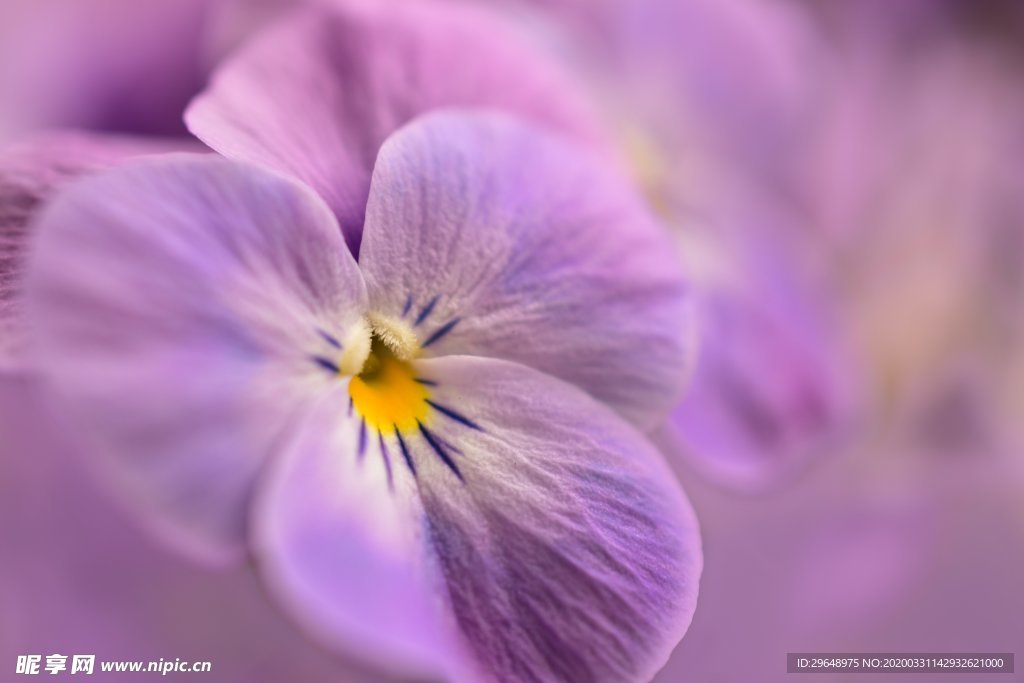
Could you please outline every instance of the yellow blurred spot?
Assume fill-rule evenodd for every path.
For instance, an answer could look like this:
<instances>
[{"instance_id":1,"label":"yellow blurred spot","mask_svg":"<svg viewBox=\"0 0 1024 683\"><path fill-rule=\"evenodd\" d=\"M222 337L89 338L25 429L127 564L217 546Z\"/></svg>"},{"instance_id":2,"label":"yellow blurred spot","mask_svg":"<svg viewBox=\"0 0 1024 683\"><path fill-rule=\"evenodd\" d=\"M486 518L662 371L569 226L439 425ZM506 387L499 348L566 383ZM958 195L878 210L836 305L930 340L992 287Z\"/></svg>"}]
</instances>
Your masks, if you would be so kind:
<instances>
[{"instance_id":1,"label":"yellow blurred spot","mask_svg":"<svg viewBox=\"0 0 1024 683\"><path fill-rule=\"evenodd\" d=\"M429 410L427 387L417 381L411 362L397 358L390 348L378 338L374 337L369 355L361 373L350 381L349 390L354 409L361 415L369 427L386 435L392 434L396 428L403 433L416 431L420 423L425 421Z\"/></svg>"},{"instance_id":2,"label":"yellow blurred spot","mask_svg":"<svg viewBox=\"0 0 1024 683\"><path fill-rule=\"evenodd\" d=\"M621 139L626 158L631 168L635 180L639 185L652 208L661 218L669 218L671 214L671 207L664 181L670 174L663 155L652 140L635 126L624 129Z\"/></svg>"}]
</instances>

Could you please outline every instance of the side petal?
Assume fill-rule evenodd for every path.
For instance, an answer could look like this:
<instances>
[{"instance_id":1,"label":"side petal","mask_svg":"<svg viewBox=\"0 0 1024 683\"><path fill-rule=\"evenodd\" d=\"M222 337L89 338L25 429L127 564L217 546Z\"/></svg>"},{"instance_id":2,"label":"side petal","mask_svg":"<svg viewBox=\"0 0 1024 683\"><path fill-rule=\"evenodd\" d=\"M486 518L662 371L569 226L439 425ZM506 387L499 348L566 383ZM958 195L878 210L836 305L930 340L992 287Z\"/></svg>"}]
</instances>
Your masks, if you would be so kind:
<instances>
[{"instance_id":1,"label":"side petal","mask_svg":"<svg viewBox=\"0 0 1024 683\"><path fill-rule=\"evenodd\" d=\"M469 356L416 361L416 370L429 386L430 409L415 429L372 435L364 451L359 420L344 420L340 397L280 466L261 499L257 521L258 552L275 591L299 618L331 643L357 647L362 654L392 661L435 651L453 680L475 669L475 680L637 682L650 680L686 630L693 613L702 561L699 532L690 505L656 450L620 417L576 388L519 364ZM456 626L462 648L447 642L449 627Z\"/></svg>"},{"instance_id":2,"label":"side petal","mask_svg":"<svg viewBox=\"0 0 1024 683\"><path fill-rule=\"evenodd\" d=\"M39 368L74 421L87 429L119 493L146 519L212 557L231 556L243 547L247 500L254 480L283 426L306 391L329 381L315 359L335 348L326 339L342 340L360 318L366 290L328 208L314 193L290 180L253 167L208 155L170 155L134 162L82 180L62 193L39 217L38 240L26 279L26 309L32 321Z\"/></svg>"},{"instance_id":3,"label":"side petal","mask_svg":"<svg viewBox=\"0 0 1024 683\"><path fill-rule=\"evenodd\" d=\"M540 58L500 22L482 10L431 3L405 3L398 9L348 0L327 8L311 8L261 35L218 71L210 88L193 102L185 117L191 131L215 149L230 157L257 162L294 174L322 194L337 215L351 247L358 249L371 171L380 145L394 130L425 111L444 106L485 106L507 110L589 143L598 144L599 130L566 77Z\"/></svg>"},{"instance_id":4,"label":"side petal","mask_svg":"<svg viewBox=\"0 0 1024 683\"><path fill-rule=\"evenodd\" d=\"M168 142L125 137L72 133L68 132L39 135L4 149L0 156L0 372L25 369L29 362L26 343L25 323L22 319L22 274L31 237L30 224L32 218L46 200L72 179L89 172L108 167L127 158L182 149L186 143Z\"/></svg>"},{"instance_id":5,"label":"side petal","mask_svg":"<svg viewBox=\"0 0 1024 683\"><path fill-rule=\"evenodd\" d=\"M583 388L645 430L655 425L678 399L690 360L690 299L671 241L623 179L578 150L502 115L443 112L425 116L395 134L383 147L375 169L360 264L367 281L373 314L407 325L429 356L460 354L502 358L530 366Z\"/></svg>"}]
</instances>

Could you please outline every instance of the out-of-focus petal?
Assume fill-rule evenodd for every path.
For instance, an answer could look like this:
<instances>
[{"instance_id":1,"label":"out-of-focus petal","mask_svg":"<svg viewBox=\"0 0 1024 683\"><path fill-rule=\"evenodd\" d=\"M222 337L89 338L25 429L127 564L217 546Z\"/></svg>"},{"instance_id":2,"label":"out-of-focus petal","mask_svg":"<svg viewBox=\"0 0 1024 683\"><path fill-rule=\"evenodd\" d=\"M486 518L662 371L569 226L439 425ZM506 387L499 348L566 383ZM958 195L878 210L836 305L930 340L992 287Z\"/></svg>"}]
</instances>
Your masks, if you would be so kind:
<instances>
[{"instance_id":1,"label":"out-of-focus petal","mask_svg":"<svg viewBox=\"0 0 1024 683\"><path fill-rule=\"evenodd\" d=\"M182 117L187 102L202 86L201 44L206 13L220 0L8 0L0 10L0 99L5 103L0 118L0 137L39 127L72 127L134 134L185 135Z\"/></svg>"},{"instance_id":2,"label":"out-of-focus petal","mask_svg":"<svg viewBox=\"0 0 1024 683\"><path fill-rule=\"evenodd\" d=\"M306 385L325 380L310 356L329 346L324 335L343 340L365 306L365 287L328 208L313 192L288 179L240 163L206 155L169 155L135 162L83 180L69 188L40 215L35 251L26 276L26 310L33 326L38 365L73 418L94 438L120 493L164 531L194 542L195 549L214 557L240 550L244 541L246 504L253 480Z\"/></svg>"},{"instance_id":3,"label":"out-of-focus petal","mask_svg":"<svg viewBox=\"0 0 1024 683\"><path fill-rule=\"evenodd\" d=\"M814 62L810 26L800 11L783 3L766 3L755 0L643 0L621 4L611 17L623 60L627 62L635 79L649 78L648 85L672 92L679 111L688 111L694 124L727 154L739 156L743 162L768 172L786 163L785 151L802 132L803 118L817 91L820 65Z\"/></svg>"},{"instance_id":4,"label":"out-of-focus petal","mask_svg":"<svg viewBox=\"0 0 1024 683\"><path fill-rule=\"evenodd\" d=\"M655 425L679 397L689 359L690 299L670 240L620 178L596 160L506 116L444 112L425 116L394 135L383 147L374 172L361 263L375 314L403 320L415 331L427 355L467 354L507 359L528 365L577 385L608 404L644 430Z\"/></svg>"},{"instance_id":5,"label":"out-of-focus petal","mask_svg":"<svg viewBox=\"0 0 1024 683\"><path fill-rule=\"evenodd\" d=\"M748 172L756 170L778 184L782 170L791 163L791 145L806 133L804 122L828 74L820 60L813 24L796 3L764 2L757 0L505 0L510 4L535 4L558 19L555 30L568 27L574 49L582 51L595 76L613 92L609 106L648 118L653 115L669 136L692 135L684 154L692 158L698 146L711 144L719 157L734 157Z\"/></svg>"},{"instance_id":6,"label":"out-of-focus petal","mask_svg":"<svg viewBox=\"0 0 1024 683\"><path fill-rule=\"evenodd\" d=\"M212 147L229 157L258 162L296 175L322 194L337 215L351 247L358 248L371 172L381 142L394 130L425 111L443 106L484 106L507 110L589 143L598 144L597 127L573 91L570 80L542 60L502 24L480 10L434 3L405 3L397 10L350 0L330 8L309 9L261 35L216 73L212 86L191 105L186 117L190 129Z\"/></svg>"},{"instance_id":7,"label":"out-of-focus petal","mask_svg":"<svg viewBox=\"0 0 1024 683\"><path fill-rule=\"evenodd\" d=\"M429 381L431 412L410 432L371 435L364 450L358 422L343 420L341 392L286 460L260 501L257 549L277 591L321 633L335 632L370 656L420 655L425 648L456 658L460 653L441 641L452 618L484 680L557 680L625 683L650 680L685 631L693 613L701 564L700 536L690 505L657 451L625 421L575 387L518 364L469 356L415 361L416 373ZM446 611L429 614L427 604Z\"/></svg>"},{"instance_id":8,"label":"out-of-focus petal","mask_svg":"<svg viewBox=\"0 0 1024 683\"><path fill-rule=\"evenodd\" d=\"M725 483L743 487L760 486L790 472L813 455L827 453L851 422L852 389L838 329L830 328L830 321L806 285L796 274L795 264L783 257L785 253L758 243L748 249L731 249L726 254L736 261L711 266L700 277L703 287L700 325L702 341L699 358L688 394L673 413L672 422L685 442L685 451L696 466ZM712 248L709 259L721 258Z\"/></svg>"},{"instance_id":9,"label":"out-of-focus petal","mask_svg":"<svg viewBox=\"0 0 1024 683\"><path fill-rule=\"evenodd\" d=\"M315 2L322 4L337 2L333 0L218 0L211 10L206 29L204 50L205 62L214 68L230 57L257 33Z\"/></svg>"},{"instance_id":10,"label":"out-of-focus petal","mask_svg":"<svg viewBox=\"0 0 1024 683\"><path fill-rule=\"evenodd\" d=\"M27 351L25 323L22 314L22 273L31 236L30 221L42 204L67 182L85 173L107 167L130 157L182 149L186 146L181 143L94 134L50 133L30 138L0 152L0 371L23 369L31 362Z\"/></svg>"}]
</instances>

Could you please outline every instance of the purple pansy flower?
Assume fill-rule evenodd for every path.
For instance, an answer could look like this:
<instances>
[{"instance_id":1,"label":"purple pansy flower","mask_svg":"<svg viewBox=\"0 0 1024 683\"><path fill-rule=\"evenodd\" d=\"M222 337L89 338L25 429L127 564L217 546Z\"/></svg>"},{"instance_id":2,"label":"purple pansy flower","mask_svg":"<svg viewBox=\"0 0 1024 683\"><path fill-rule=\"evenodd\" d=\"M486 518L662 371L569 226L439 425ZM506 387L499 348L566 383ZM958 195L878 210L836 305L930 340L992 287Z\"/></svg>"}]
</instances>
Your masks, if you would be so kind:
<instances>
[{"instance_id":1,"label":"purple pansy flower","mask_svg":"<svg viewBox=\"0 0 1024 683\"><path fill-rule=\"evenodd\" d=\"M502 116L452 112L424 116L387 139L374 167L358 264L346 247L335 216L320 197L292 179L240 162L188 154L137 162L79 181L43 213L26 289L41 367L66 412L82 427L134 508L161 530L213 558L252 553L274 593L317 638L404 673L467 680L647 681L664 662L692 617L701 562L699 535L689 504L661 457L637 429L656 426L676 400L689 352L681 325L690 302L665 236L613 171L559 140Z\"/></svg>"}]
</instances>

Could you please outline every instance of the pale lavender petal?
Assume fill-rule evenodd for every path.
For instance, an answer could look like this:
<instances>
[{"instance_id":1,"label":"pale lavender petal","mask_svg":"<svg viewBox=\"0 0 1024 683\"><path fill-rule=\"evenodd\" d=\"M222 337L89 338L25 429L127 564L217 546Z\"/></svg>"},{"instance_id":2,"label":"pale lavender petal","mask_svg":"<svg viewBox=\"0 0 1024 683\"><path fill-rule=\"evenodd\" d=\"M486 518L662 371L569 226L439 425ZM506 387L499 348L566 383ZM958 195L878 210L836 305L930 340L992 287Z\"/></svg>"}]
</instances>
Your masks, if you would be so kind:
<instances>
[{"instance_id":1,"label":"pale lavender petal","mask_svg":"<svg viewBox=\"0 0 1024 683\"><path fill-rule=\"evenodd\" d=\"M428 389L429 410L415 427L399 432L371 433L364 449L359 407L349 419L342 390L329 397L269 479L258 509L256 552L275 590L318 637L366 656L409 667L447 666L452 680L463 680L465 653L480 674L469 680L634 682L649 681L685 632L693 613L702 560L699 532L690 505L657 451L625 421L575 387L518 364L469 356L415 361L415 371ZM457 625L462 647L448 643L448 625Z\"/></svg>"},{"instance_id":2,"label":"pale lavender petal","mask_svg":"<svg viewBox=\"0 0 1024 683\"><path fill-rule=\"evenodd\" d=\"M25 325L22 314L22 273L31 236L30 221L45 201L65 184L83 174L107 167L130 157L185 149L188 144L161 140L63 132L39 135L4 149L0 156L0 371L23 369L29 366Z\"/></svg>"},{"instance_id":3,"label":"pale lavender petal","mask_svg":"<svg viewBox=\"0 0 1024 683\"><path fill-rule=\"evenodd\" d=\"M762 242L730 251L723 271L702 279L704 287L701 314L702 345L688 394L672 414L672 423L684 441L686 456L701 470L724 483L742 487L758 487L790 473L813 457L833 454L852 425L854 388L840 332L797 272L794 263Z\"/></svg>"},{"instance_id":4,"label":"pale lavender petal","mask_svg":"<svg viewBox=\"0 0 1024 683\"><path fill-rule=\"evenodd\" d=\"M32 323L39 367L76 423L86 426L119 493L163 531L190 542L210 556L229 555L243 548L247 501L254 479L303 392L327 381L317 357L337 351L326 339L342 340L359 319L366 290L328 208L314 193L290 180L250 166L208 155L170 155L134 162L82 180L62 193L40 216L36 247L26 278L26 309Z\"/></svg>"},{"instance_id":5,"label":"pale lavender petal","mask_svg":"<svg viewBox=\"0 0 1024 683\"><path fill-rule=\"evenodd\" d=\"M449 620L437 611L439 574L425 551L430 542L414 480L409 476L398 442L368 431L360 415L350 412L346 385L339 382L337 391L326 393L306 416L266 476L255 509L253 549L271 588L308 632L324 645L365 659L398 674L419 680L456 675L462 656Z\"/></svg>"},{"instance_id":6,"label":"pale lavender petal","mask_svg":"<svg viewBox=\"0 0 1024 683\"><path fill-rule=\"evenodd\" d=\"M380 144L396 129L424 111L447 106L478 106L505 109L590 144L599 144L598 128L566 78L537 55L503 24L481 10L434 3L406 3L397 9L350 1L335 3L332 9L310 9L261 35L217 72L210 88L191 105L186 117L190 130L212 147L230 157L257 162L294 174L320 192L337 215L351 247L358 248L371 172Z\"/></svg>"},{"instance_id":7,"label":"pale lavender petal","mask_svg":"<svg viewBox=\"0 0 1024 683\"><path fill-rule=\"evenodd\" d=\"M414 330L427 356L462 354L502 358L528 365L579 386L644 429L654 426L678 399L690 359L690 298L669 238L622 179L595 160L553 138L502 115L447 112L427 115L395 134L383 147L374 173L360 264L366 277L373 313Z\"/></svg>"}]
</instances>

